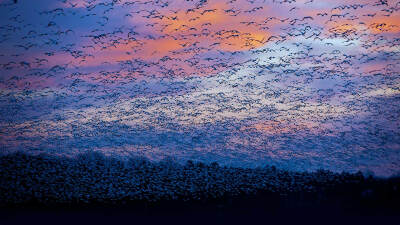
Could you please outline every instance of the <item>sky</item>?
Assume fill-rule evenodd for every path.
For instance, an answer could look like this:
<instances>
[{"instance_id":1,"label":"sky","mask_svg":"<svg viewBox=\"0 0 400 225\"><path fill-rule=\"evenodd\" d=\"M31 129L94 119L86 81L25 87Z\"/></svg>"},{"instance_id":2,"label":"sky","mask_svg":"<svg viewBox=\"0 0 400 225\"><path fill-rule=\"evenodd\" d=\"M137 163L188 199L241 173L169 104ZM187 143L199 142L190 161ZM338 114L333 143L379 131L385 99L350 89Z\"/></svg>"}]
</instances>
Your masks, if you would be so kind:
<instances>
[{"instance_id":1,"label":"sky","mask_svg":"<svg viewBox=\"0 0 400 225\"><path fill-rule=\"evenodd\" d=\"M304 0L148 0L0 0L0 152L7 153L20 150L32 153L46 152L51 154L72 155L87 151L98 151L119 157L142 156L155 160L170 158L183 162L190 160L209 162L216 161L223 165L250 167L269 165L292 170L314 170L322 168L337 171L361 171L381 176L400 174L400 1Z\"/></svg>"}]
</instances>

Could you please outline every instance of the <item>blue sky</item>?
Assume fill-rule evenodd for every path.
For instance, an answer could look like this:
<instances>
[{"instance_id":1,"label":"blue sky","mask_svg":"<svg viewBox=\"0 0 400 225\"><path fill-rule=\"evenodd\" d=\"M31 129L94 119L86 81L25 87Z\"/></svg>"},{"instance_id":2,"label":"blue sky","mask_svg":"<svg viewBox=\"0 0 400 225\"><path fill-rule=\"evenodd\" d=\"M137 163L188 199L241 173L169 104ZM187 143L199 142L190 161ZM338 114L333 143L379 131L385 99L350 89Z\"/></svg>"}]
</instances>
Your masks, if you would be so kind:
<instances>
[{"instance_id":1,"label":"blue sky","mask_svg":"<svg viewBox=\"0 0 400 225\"><path fill-rule=\"evenodd\" d=\"M221 164L252 167L268 164L295 170L331 169L337 171L370 171L385 176L400 173L399 99L400 89L399 62L399 4L394 1L381 2L369 1L298 1L291 3L283 1L167 1L111 1L101 0L81 1L19 0L17 4L7 0L0 1L0 151L7 152L19 150L60 154L75 154L83 151L92 150L123 156L140 155L156 160L171 156L181 162L189 159L205 161L217 161Z\"/></svg>"}]
</instances>

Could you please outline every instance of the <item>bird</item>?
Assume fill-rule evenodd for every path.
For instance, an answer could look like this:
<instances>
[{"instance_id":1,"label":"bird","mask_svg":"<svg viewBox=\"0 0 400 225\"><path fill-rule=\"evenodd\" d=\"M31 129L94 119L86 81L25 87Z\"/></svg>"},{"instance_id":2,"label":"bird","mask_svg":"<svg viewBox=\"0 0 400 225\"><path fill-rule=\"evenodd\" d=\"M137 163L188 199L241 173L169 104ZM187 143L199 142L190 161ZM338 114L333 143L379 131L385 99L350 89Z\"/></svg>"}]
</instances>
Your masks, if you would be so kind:
<instances>
[{"instance_id":1,"label":"bird","mask_svg":"<svg viewBox=\"0 0 400 225\"><path fill-rule=\"evenodd\" d=\"M216 4L206 1L166 1L152 0L140 1L130 0L124 1L88 0L83 4L78 1L62 0L50 5L37 1L18 2L15 0L0 4L1 9L8 14L0 23L0 100L0 133L7 129L20 134L9 138L15 149L36 146L50 151L61 148L60 140L65 138L67 145L79 148L111 146L117 148L122 143L133 143L160 147L163 152L180 149L182 154L218 155L241 154L250 161L262 147L260 143L268 143L273 150L260 153L262 157L278 157L277 162L288 159L282 152L286 149L298 150L298 157L312 165L320 152L325 156L341 165L348 163L345 158L340 158L341 151L351 151L363 145L376 146L398 146L393 134L399 133L397 116L399 72L398 37L399 25L395 19L400 3L381 0L358 4L352 3L319 4L315 1L274 0L266 7L265 1L226 1ZM197 148L186 152L193 133L202 131L203 135L196 142ZM85 137L88 131L93 131L98 137ZM177 134L173 138L161 138L166 134ZM208 149L211 153L202 154L200 149ZM379 147L370 147L375 151L381 151ZM379 165L377 160L370 165ZM322 159L319 165L325 165Z\"/></svg>"}]
</instances>

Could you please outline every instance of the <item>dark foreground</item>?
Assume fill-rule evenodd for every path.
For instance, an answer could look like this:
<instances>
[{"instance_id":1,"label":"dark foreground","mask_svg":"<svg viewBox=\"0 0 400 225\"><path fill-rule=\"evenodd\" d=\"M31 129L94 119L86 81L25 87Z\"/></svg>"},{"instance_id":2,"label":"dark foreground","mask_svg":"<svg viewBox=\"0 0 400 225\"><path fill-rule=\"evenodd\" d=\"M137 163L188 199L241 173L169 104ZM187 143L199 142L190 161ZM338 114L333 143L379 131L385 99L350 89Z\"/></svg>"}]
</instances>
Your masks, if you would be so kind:
<instances>
[{"instance_id":1,"label":"dark foreground","mask_svg":"<svg viewBox=\"0 0 400 225\"><path fill-rule=\"evenodd\" d=\"M117 223L140 224L166 223L191 224L219 224L223 223L248 224L400 224L400 177L384 178L364 177L362 173L336 173L322 170L312 173L283 171L269 166L253 169L221 167L215 163L209 165L190 162L182 165L169 161L156 163L136 158L125 161L95 153L82 154L74 158L18 153L0 156L0 224L104 224Z\"/></svg>"}]
</instances>

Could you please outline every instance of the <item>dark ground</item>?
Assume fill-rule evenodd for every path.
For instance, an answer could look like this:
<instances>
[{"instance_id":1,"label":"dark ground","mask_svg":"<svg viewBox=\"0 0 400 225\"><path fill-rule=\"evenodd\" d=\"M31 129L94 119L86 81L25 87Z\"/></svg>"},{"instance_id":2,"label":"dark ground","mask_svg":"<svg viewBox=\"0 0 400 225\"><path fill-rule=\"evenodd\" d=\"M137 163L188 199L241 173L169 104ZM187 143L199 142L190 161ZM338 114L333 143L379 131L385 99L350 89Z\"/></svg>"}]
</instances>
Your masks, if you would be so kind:
<instances>
[{"instance_id":1,"label":"dark ground","mask_svg":"<svg viewBox=\"0 0 400 225\"><path fill-rule=\"evenodd\" d=\"M87 208L43 208L3 209L0 214L0 224L8 225L15 224L127 224L380 224L400 224L400 219L399 212L392 209L379 206L375 207L351 206L332 203L321 205L305 201L300 201L293 203L283 201L275 203L277 207L265 206L261 199L248 199L230 203L234 205L212 204L185 204L179 205L171 204L155 207L125 207L106 207L94 206Z\"/></svg>"},{"instance_id":2,"label":"dark ground","mask_svg":"<svg viewBox=\"0 0 400 225\"><path fill-rule=\"evenodd\" d=\"M221 167L216 164L206 164L189 162L185 165L168 162L152 163L143 159L134 159L126 162L96 154L86 154L73 158L67 158L44 155L33 156L22 153L0 156L0 224L157 224L382 224L400 224L400 196L399 192L400 182L398 177L386 178L365 177L361 174L337 173L322 170L313 173L284 171L271 167L252 169Z\"/></svg>"}]
</instances>

